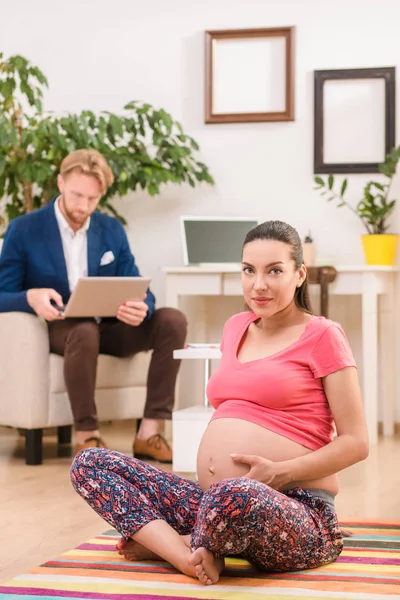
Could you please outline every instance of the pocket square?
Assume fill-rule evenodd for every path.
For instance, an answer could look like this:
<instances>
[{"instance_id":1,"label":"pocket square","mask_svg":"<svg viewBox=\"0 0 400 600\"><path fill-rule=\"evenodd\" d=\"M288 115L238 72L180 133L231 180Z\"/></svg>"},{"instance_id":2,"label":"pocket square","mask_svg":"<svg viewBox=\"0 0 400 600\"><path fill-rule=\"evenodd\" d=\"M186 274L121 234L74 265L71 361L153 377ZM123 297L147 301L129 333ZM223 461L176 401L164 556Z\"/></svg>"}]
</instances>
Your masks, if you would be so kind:
<instances>
[{"instance_id":1,"label":"pocket square","mask_svg":"<svg viewBox=\"0 0 400 600\"><path fill-rule=\"evenodd\" d=\"M113 262L115 257L112 251L108 251L103 254L103 255L100 262L100 266L104 266L109 264Z\"/></svg>"}]
</instances>

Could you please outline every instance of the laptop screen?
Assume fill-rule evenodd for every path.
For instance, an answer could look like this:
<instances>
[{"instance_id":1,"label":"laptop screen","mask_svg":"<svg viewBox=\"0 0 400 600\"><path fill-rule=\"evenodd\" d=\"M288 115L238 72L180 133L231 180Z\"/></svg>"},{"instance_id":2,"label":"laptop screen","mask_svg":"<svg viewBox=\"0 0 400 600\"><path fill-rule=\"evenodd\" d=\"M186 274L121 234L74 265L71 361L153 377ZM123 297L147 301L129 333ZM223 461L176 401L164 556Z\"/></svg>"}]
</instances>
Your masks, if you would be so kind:
<instances>
[{"instance_id":1,"label":"laptop screen","mask_svg":"<svg viewBox=\"0 0 400 600\"><path fill-rule=\"evenodd\" d=\"M250 229L258 224L257 219L234 218L182 217L183 249L185 265L208 264L220 264L241 263L242 246L246 235Z\"/></svg>"}]
</instances>

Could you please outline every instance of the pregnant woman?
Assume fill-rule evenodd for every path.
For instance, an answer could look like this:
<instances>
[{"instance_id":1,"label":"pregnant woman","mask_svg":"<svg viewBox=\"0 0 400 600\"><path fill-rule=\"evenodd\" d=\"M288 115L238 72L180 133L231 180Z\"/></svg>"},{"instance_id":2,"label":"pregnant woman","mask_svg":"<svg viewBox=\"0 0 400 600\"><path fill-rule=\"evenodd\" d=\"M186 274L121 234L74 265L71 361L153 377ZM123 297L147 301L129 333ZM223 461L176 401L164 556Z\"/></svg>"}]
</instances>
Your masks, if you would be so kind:
<instances>
[{"instance_id":1,"label":"pregnant woman","mask_svg":"<svg viewBox=\"0 0 400 600\"><path fill-rule=\"evenodd\" d=\"M368 442L356 367L347 339L338 324L312 314L307 289L307 272L303 262L301 240L293 227L278 221L269 221L250 230L244 242L242 256L242 288L248 310L230 318L225 326L221 346L222 358L208 385L207 395L215 411L201 442L198 454L198 482L187 480L116 452L105 449L86 449L77 455L71 468L71 480L76 490L92 508L123 536L118 550L128 559L143 560L161 557L186 574L195 577L207 585L217 582L226 556L239 555L263 572L280 572L313 568L335 561L342 549L342 535L335 512L334 500L338 490L337 472L368 457Z\"/></svg>"}]
</instances>

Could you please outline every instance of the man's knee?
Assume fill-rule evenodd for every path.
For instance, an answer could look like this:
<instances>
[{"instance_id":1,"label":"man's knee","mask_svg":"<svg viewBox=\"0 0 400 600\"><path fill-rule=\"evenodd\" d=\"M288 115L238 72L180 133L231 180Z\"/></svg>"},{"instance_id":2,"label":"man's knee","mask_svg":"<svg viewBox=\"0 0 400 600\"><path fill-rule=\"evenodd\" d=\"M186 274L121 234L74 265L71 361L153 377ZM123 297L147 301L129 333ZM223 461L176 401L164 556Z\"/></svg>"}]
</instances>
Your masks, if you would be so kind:
<instances>
[{"instance_id":1,"label":"man's knee","mask_svg":"<svg viewBox=\"0 0 400 600\"><path fill-rule=\"evenodd\" d=\"M155 311L153 318L157 319L157 323L161 331L168 334L178 341L180 345L183 345L184 340L186 339L187 331L187 319L183 312L177 309L168 307L163 307Z\"/></svg>"},{"instance_id":2,"label":"man's knee","mask_svg":"<svg viewBox=\"0 0 400 600\"><path fill-rule=\"evenodd\" d=\"M69 331L66 340L66 348L81 352L94 352L98 353L100 340L100 336L98 324L94 321L78 321Z\"/></svg>"}]
</instances>

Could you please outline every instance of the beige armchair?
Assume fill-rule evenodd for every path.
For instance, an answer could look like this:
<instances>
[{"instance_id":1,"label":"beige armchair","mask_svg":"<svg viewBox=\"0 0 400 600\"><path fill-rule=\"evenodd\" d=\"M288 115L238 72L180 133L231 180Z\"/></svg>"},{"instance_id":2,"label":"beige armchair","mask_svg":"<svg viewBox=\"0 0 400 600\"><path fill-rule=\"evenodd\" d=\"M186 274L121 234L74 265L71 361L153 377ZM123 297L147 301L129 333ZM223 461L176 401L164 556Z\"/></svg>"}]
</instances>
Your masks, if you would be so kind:
<instances>
[{"instance_id":1,"label":"beige armchair","mask_svg":"<svg viewBox=\"0 0 400 600\"><path fill-rule=\"evenodd\" d=\"M42 464L42 433L44 428L58 427L58 438L59 444L71 442L71 425L73 421L70 406L65 387L63 373L63 358L50 353L47 326L42 319L27 313L12 312L0 314L0 424L26 430L26 464ZM151 354L143 352L129 358L118 358L106 355L100 355L98 365L96 388L96 403L100 420L138 419L142 417L145 400L147 375Z\"/></svg>"}]
</instances>

